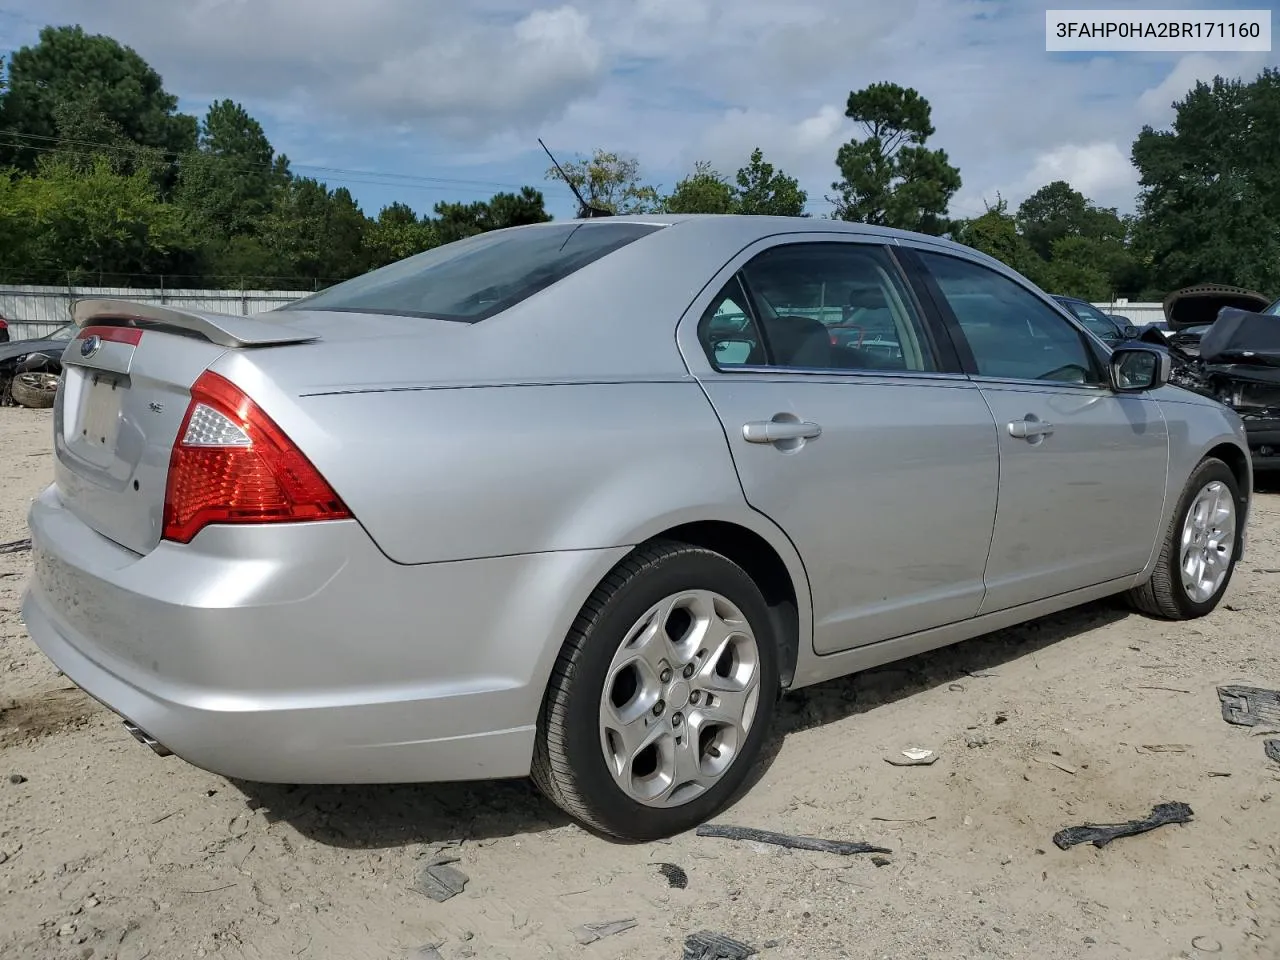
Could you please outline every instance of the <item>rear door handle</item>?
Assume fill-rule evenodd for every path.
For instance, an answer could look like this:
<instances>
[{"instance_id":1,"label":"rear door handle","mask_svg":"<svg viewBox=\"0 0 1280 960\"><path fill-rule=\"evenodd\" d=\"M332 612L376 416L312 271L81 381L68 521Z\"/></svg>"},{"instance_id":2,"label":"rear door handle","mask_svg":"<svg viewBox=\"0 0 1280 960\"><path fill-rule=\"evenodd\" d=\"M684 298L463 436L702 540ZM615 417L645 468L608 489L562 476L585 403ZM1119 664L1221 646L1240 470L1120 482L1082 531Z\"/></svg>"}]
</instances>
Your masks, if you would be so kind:
<instances>
[{"instance_id":1,"label":"rear door handle","mask_svg":"<svg viewBox=\"0 0 1280 960\"><path fill-rule=\"evenodd\" d=\"M816 423L806 421L802 422L769 420L748 422L742 428L743 436L746 441L752 443L774 443L782 441L818 438L822 433L821 427Z\"/></svg>"},{"instance_id":2,"label":"rear door handle","mask_svg":"<svg viewBox=\"0 0 1280 960\"><path fill-rule=\"evenodd\" d=\"M1014 438L1031 440L1040 437L1051 435L1054 431L1054 424L1036 419L1024 419L1009 422L1007 425L1009 433Z\"/></svg>"}]
</instances>

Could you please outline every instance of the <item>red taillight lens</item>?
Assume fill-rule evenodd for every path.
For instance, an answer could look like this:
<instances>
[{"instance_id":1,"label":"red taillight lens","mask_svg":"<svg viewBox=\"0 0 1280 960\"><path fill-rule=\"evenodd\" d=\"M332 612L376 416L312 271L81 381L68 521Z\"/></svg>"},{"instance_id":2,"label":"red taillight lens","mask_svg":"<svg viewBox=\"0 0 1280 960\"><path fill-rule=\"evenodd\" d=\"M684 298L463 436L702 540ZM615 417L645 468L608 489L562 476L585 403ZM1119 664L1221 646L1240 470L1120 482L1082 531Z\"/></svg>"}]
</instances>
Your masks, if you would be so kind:
<instances>
[{"instance_id":1,"label":"red taillight lens","mask_svg":"<svg viewBox=\"0 0 1280 960\"><path fill-rule=\"evenodd\" d=\"M348 519L351 513L313 465L270 418L234 384L208 370L194 384L189 405L172 452L165 496L163 538L187 544L207 524L290 522Z\"/></svg>"}]
</instances>

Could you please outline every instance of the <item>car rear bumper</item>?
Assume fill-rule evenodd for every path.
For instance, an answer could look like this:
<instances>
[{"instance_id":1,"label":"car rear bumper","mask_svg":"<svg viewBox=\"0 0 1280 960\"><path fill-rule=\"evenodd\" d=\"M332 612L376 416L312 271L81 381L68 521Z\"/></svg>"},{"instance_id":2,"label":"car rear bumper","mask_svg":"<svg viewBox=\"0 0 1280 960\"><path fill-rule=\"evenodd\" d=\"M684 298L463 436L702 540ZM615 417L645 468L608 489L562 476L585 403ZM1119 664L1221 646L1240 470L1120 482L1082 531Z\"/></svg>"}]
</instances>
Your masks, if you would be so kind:
<instances>
[{"instance_id":1,"label":"car rear bumper","mask_svg":"<svg viewBox=\"0 0 1280 960\"><path fill-rule=\"evenodd\" d=\"M186 546L166 542L142 557L98 535L63 505L52 485L31 505L30 516L34 572L21 609L32 640L71 680L164 748L195 765L229 777L269 782L324 783L436 781L524 776L529 771L536 719L546 678L583 597L627 550L573 551L410 566L388 561L355 521L208 528Z\"/></svg>"}]
</instances>

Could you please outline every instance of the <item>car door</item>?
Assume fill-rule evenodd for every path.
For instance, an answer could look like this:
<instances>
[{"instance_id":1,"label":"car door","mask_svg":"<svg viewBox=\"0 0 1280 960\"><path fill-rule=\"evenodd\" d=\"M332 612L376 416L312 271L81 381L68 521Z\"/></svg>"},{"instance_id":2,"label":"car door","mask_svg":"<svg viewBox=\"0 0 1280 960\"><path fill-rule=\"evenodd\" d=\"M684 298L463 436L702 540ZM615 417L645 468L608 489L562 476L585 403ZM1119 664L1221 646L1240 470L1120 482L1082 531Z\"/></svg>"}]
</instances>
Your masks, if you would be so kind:
<instances>
[{"instance_id":1,"label":"car door","mask_svg":"<svg viewBox=\"0 0 1280 960\"><path fill-rule=\"evenodd\" d=\"M962 256L924 249L908 253L924 268L929 298L937 304L956 342L961 360L989 405L998 428L1000 449L999 505L985 578L987 593L981 611L986 613L1128 576L1142 571L1158 538L1169 455L1168 430L1158 403L1145 395L1117 394L1108 387L1101 350L1041 295L1011 275Z\"/></svg>"},{"instance_id":2,"label":"car door","mask_svg":"<svg viewBox=\"0 0 1280 960\"><path fill-rule=\"evenodd\" d=\"M829 653L973 617L982 601L984 565L995 517L998 468L995 424L977 388L958 370L953 348L931 328L890 252L882 243L861 243L833 234L767 240L743 253L718 278L685 318L678 335L686 359L721 419L747 501L781 527L799 549L810 582L816 652ZM875 331L874 344L847 335L850 322Z\"/></svg>"}]
</instances>

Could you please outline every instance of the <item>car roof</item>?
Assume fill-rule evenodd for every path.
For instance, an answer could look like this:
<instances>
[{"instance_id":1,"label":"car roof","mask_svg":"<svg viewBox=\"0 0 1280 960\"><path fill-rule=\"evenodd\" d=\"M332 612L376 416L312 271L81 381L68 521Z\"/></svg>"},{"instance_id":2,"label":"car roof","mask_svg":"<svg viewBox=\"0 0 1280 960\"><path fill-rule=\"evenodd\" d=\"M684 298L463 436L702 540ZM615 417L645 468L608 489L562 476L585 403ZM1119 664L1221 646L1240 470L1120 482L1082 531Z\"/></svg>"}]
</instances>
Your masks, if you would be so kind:
<instances>
[{"instance_id":1,"label":"car roof","mask_svg":"<svg viewBox=\"0 0 1280 960\"><path fill-rule=\"evenodd\" d=\"M584 225L619 223L651 224L675 229L658 231L643 242L648 245L664 234L704 233L710 240L725 242L730 237L744 245L781 234L842 234L876 238L888 243L933 247L945 252L952 252L981 262L1004 273L1017 273L1003 262L976 249L945 238L891 227L819 217L807 217L731 214L677 214L655 213L617 215L576 221ZM533 230L561 226L572 221L555 220L542 223L504 228L508 230Z\"/></svg>"},{"instance_id":2,"label":"car roof","mask_svg":"<svg viewBox=\"0 0 1280 960\"><path fill-rule=\"evenodd\" d=\"M804 232L839 233L869 235L898 240L922 241L933 245L948 246L967 252L978 252L973 249L944 238L896 228L826 218L735 214L626 214L577 221L585 225L616 223L650 224L664 226L706 227L712 225L727 225L744 236L765 237L781 233ZM539 229L564 226L565 220L555 220L507 228L512 230Z\"/></svg>"}]
</instances>

